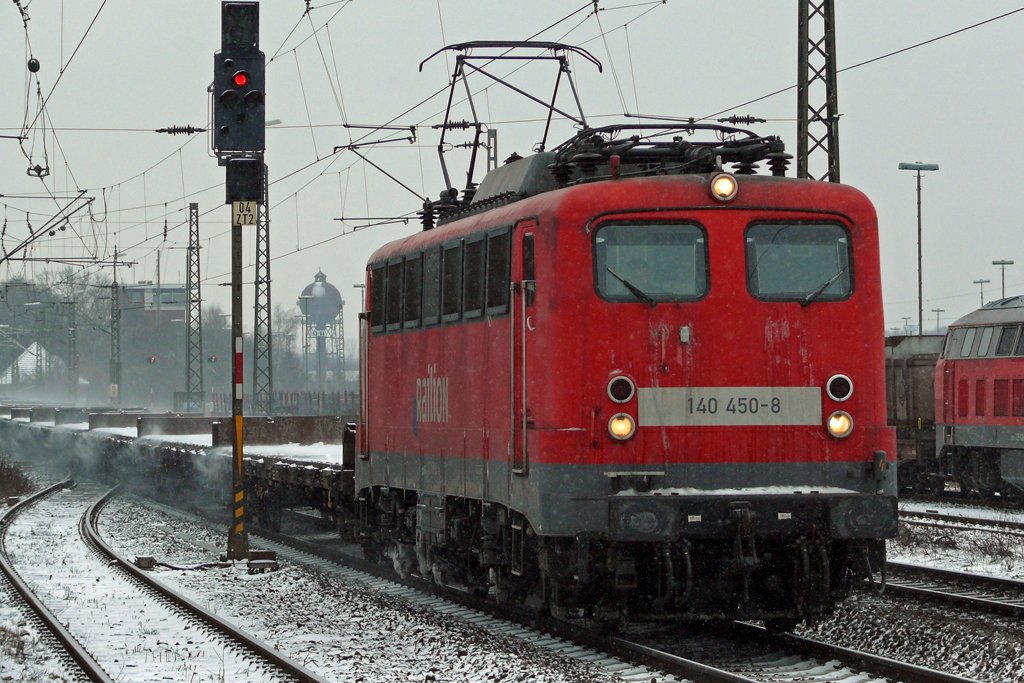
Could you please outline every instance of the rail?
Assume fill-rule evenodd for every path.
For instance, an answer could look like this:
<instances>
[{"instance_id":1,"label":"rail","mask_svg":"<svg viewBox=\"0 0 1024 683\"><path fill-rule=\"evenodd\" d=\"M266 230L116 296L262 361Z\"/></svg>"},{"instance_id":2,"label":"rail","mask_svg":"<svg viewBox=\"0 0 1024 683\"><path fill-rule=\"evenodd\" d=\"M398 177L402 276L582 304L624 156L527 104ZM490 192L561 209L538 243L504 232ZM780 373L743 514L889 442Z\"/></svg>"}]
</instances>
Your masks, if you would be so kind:
<instances>
[{"instance_id":1,"label":"rail","mask_svg":"<svg viewBox=\"0 0 1024 683\"><path fill-rule=\"evenodd\" d=\"M34 593L22 579L9 560L4 542L7 530L14 518L27 507L60 490L74 486L74 481L69 476L63 480L38 492L14 505L0 517L0 569L21 597L90 680L99 683L113 683L114 679L109 676L88 652Z\"/></svg>"},{"instance_id":2,"label":"rail","mask_svg":"<svg viewBox=\"0 0 1024 683\"><path fill-rule=\"evenodd\" d=\"M120 556L103 540L98 530L99 512L119 488L115 486L89 507L81 518L79 527L84 539L118 568L145 586L193 616L203 621L216 630L254 653L260 658L274 665L287 676L303 683L327 683L324 679L221 618L211 613L192 600L155 580L145 572Z\"/></svg>"}]
</instances>

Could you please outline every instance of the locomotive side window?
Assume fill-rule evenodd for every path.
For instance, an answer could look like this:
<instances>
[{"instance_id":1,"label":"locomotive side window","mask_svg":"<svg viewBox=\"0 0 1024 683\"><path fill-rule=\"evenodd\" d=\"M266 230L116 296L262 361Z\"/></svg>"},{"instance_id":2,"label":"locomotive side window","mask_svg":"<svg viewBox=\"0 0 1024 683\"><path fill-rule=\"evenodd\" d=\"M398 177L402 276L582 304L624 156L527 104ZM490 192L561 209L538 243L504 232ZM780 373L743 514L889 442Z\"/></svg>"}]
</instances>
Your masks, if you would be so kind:
<instances>
[{"instance_id":1,"label":"locomotive side window","mask_svg":"<svg viewBox=\"0 0 1024 683\"><path fill-rule=\"evenodd\" d=\"M637 223L616 223L603 225L595 231L594 254L595 284L598 294L606 300L623 302L690 301L702 298L708 291L706 235L702 227L693 224Z\"/></svg>"},{"instance_id":2,"label":"locomotive side window","mask_svg":"<svg viewBox=\"0 0 1024 683\"><path fill-rule=\"evenodd\" d=\"M417 255L406 258L404 272L403 323L404 327L415 327L419 325L421 312L421 257Z\"/></svg>"},{"instance_id":3,"label":"locomotive side window","mask_svg":"<svg viewBox=\"0 0 1024 683\"><path fill-rule=\"evenodd\" d=\"M371 294L370 299L371 317L371 328L374 332L383 330L384 323L385 277L385 266L378 266L371 269Z\"/></svg>"},{"instance_id":4,"label":"locomotive side window","mask_svg":"<svg viewBox=\"0 0 1024 683\"><path fill-rule=\"evenodd\" d=\"M483 236L476 239L466 241L464 254L463 295L463 318L469 318L479 317L483 314L484 302L485 240Z\"/></svg>"},{"instance_id":5,"label":"locomotive side window","mask_svg":"<svg viewBox=\"0 0 1024 683\"><path fill-rule=\"evenodd\" d=\"M946 336L942 354L943 358L949 357L953 353L953 349L957 348L958 344L962 343L964 332L964 328L953 328L948 330Z\"/></svg>"},{"instance_id":6,"label":"locomotive side window","mask_svg":"<svg viewBox=\"0 0 1024 683\"><path fill-rule=\"evenodd\" d=\"M535 259L534 254L535 250L534 243L534 237L533 233L528 233L523 236L522 244L523 260L523 280L536 281L535 268Z\"/></svg>"},{"instance_id":7,"label":"locomotive side window","mask_svg":"<svg viewBox=\"0 0 1024 683\"><path fill-rule=\"evenodd\" d=\"M976 337L977 328L969 328L964 338L963 344L962 344L959 355L962 357L966 357L971 355L971 351Z\"/></svg>"},{"instance_id":8,"label":"locomotive side window","mask_svg":"<svg viewBox=\"0 0 1024 683\"><path fill-rule=\"evenodd\" d=\"M437 248L433 248L423 253L423 281L422 318L424 326L438 323L440 318L441 268L441 251Z\"/></svg>"},{"instance_id":9,"label":"locomotive side window","mask_svg":"<svg viewBox=\"0 0 1024 683\"><path fill-rule=\"evenodd\" d=\"M444 321L453 321L458 319L461 311L462 275L462 244L458 244L443 247L442 282L442 317Z\"/></svg>"},{"instance_id":10,"label":"locomotive side window","mask_svg":"<svg viewBox=\"0 0 1024 683\"><path fill-rule=\"evenodd\" d=\"M486 305L488 314L502 313L507 312L508 308L510 281L510 233L507 229L497 233L493 233L488 236L487 253L486 294Z\"/></svg>"},{"instance_id":11,"label":"locomotive side window","mask_svg":"<svg viewBox=\"0 0 1024 683\"><path fill-rule=\"evenodd\" d=\"M1018 335L1018 339L1014 351L1014 355L1024 355L1024 334Z\"/></svg>"},{"instance_id":12,"label":"locomotive side window","mask_svg":"<svg viewBox=\"0 0 1024 683\"><path fill-rule=\"evenodd\" d=\"M385 321L388 329L396 329L401 322L402 308L402 260L387 265L386 294L385 310L386 314Z\"/></svg>"},{"instance_id":13,"label":"locomotive side window","mask_svg":"<svg viewBox=\"0 0 1024 683\"><path fill-rule=\"evenodd\" d=\"M1013 350L1019 326L1013 325L1001 327L1000 335L996 351L996 355L1001 356L1010 355Z\"/></svg>"},{"instance_id":14,"label":"locomotive side window","mask_svg":"<svg viewBox=\"0 0 1024 683\"><path fill-rule=\"evenodd\" d=\"M511 233L509 228L502 228L412 253L386 264L371 266L371 289L369 296L371 328L374 332L395 331L447 323L456 323L461 320L508 313L509 301L511 254Z\"/></svg>"},{"instance_id":15,"label":"locomotive side window","mask_svg":"<svg viewBox=\"0 0 1024 683\"><path fill-rule=\"evenodd\" d=\"M771 301L835 301L848 298L852 292L853 284L850 237L845 228L835 224L772 224L751 224L746 234L747 274L749 292L756 298Z\"/></svg>"},{"instance_id":16,"label":"locomotive side window","mask_svg":"<svg viewBox=\"0 0 1024 683\"><path fill-rule=\"evenodd\" d=\"M535 242L533 233L527 233L522 236L522 264L523 278L524 282L534 284L524 286L524 290L525 302L527 306L533 306L536 289L535 260Z\"/></svg>"},{"instance_id":17,"label":"locomotive side window","mask_svg":"<svg viewBox=\"0 0 1024 683\"><path fill-rule=\"evenodd\" d=\"M993 327L984 327L982 331L981 337L977 354L980 357L987 356L989 352L994 329Z\"/></svg>"}]
</instances>

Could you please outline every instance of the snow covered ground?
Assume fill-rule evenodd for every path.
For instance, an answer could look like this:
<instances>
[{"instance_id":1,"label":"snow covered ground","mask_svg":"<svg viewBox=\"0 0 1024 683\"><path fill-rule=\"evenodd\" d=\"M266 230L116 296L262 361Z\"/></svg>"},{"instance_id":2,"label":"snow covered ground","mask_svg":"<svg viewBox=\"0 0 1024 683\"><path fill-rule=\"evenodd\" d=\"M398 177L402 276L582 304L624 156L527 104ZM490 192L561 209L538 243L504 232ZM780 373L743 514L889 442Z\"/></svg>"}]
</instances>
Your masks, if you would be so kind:
<instances>
[{"instance_id":1,"label":"snow covered ground","mask_svg":"<svg viewBox=\"0 0 1024 683\"><path fill-rule=\"evenodd\" d=\"M250 576L242 563L227 569L183 570L157 569L158 577L281 650L296 661L331 680L370 683L400 681L529 681L556 682L613 681L614 677L594 667L534 647L516 638L493 633L474 625L377 593L365 585L346 583L303 566L282 561L281 571ZM226 544L226 532L168 517L125 501L113 501L102 514L101 531L111 544L126 556L149 555L174 566L187 567L215 560ZM47 667L47 655L31 636L22 641L23 654L0 648L0 681L67 680ZM0 628L20 633L26 627L18 614L0 609Z\"/></svg>"},{"instance_id":2,"label":"snow covered ground","mask_svg":"<svg viewBox=\"0 0 1024 683\"><path fill-rule=\"evenodd\" d=\"M899 537L888 545L888 558L894 561L1024 580L1024 532L943 528L901 523ZM1024 521L1024 511L995 509L972 505L924 503L902 500L899 507L908 511L935 512L945 515L1018 522Z\"/></svg>"},{"instance_id":3,"label":"snow covered ground","mask_svg":"<svg viewBox=\"0 0 1024 683\"><path fill-rule=\"evenodd\" d=\"M300 565L284 562L280 572L249 575L241 564L228 569L186 570L157 569L158 576L290 655L293 659L333 680L372 683L388 681L537 681L564 682L615 680L605 672L536 648L513 637L500 635L381 594L365 586L347 583ZM857 593L832 617L811 628L799 627L801 634L993 683L1024 681L1024 623L985 614L962 613L947 606L870 593ZM186 567L215 560L224 549L227 532L162 515L126 501L114 501L103 514L101 527L107 539L125 555L151 555L169 564ZM889 544L890 559L1024 579L1024 537L975 531L944 530L903 524L899 537ZM68 680L29 625L0 593L0 681L59 681ZM1024 518L1024 513L989 512L999 518ZM978 516L977 509L962 513Z\"/></svg>"},{"instance_id":4,"label":"snow covered ground","mask_svg":"<svg viewBox=\"0 0 1024 683\"><path fill-rule=\"evenodd\" d=\"M843 645L992 683L1024 682L1024 624L1019 620L963 610L959 608L868 592L855 594L837 614L812 628L800 627L799 633ZM888 558L894 561L1024 580L1024 535L972 530L949 529L901 523L898 537L888 543ZM1024 520L1024 513L972 506L901 501L900 508L1003 520Z\"/></svg>"}]
</instances>

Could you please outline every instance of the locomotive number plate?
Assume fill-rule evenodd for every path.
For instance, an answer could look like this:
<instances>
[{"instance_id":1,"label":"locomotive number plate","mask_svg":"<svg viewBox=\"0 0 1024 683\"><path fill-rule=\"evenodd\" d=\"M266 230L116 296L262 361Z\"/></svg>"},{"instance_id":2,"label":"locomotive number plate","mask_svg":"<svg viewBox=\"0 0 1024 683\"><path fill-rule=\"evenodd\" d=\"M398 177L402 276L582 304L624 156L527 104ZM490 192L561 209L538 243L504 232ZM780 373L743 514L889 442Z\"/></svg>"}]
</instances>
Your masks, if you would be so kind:
<instances>
[{"instance_id":1,"label":"locomotive number plate","mask_svg":"<svg viewBox=\"0 0 1024 683\"><path fill-rule=\"evenodd\" d=\"M655 387L638 389L639 426L762 426L785 425L821 425L821 389L816 387Z\"/></svg>"}]
</instances>

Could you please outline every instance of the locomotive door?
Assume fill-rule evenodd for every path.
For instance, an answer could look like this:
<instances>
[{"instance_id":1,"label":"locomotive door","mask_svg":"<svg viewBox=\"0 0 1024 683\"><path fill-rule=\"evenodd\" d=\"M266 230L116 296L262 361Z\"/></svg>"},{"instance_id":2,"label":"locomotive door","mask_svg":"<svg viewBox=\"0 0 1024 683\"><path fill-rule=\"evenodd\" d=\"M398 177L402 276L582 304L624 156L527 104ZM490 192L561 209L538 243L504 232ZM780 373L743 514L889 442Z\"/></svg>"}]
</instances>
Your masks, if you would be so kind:
<instances>
[{"instance_id":1,"label":"locomotive door","mask_svg":"<svg viewBox=\"0 0 1024 683\"><path fill-rule=\"evenodd\" d=\"M513 236L513 255L511 285L512 290L511 311L511 384L512 464L512 473L525 476L528 470L529 454L528 430L530 421L530 412L528 408L527 375L529 352L534 321L534 300L536 289L534 266L534 236L537 221L529 219L520 222L516 225Z\"/></svg>"},{"instance_id":2,"label":"locomotive door","mask_svg":"<svg viewBox=\"0 0 1024 683\"><path fill-rule=\"evenodd\" d=\"M956 420L956 403L959 397L957 396L956 363L947 359L944 365L942 384L943 405L942 408L942 422L945 430L951 430ZM950 443L949 438L944 435L943 443Z\"/></svg>"}]
</instances>

